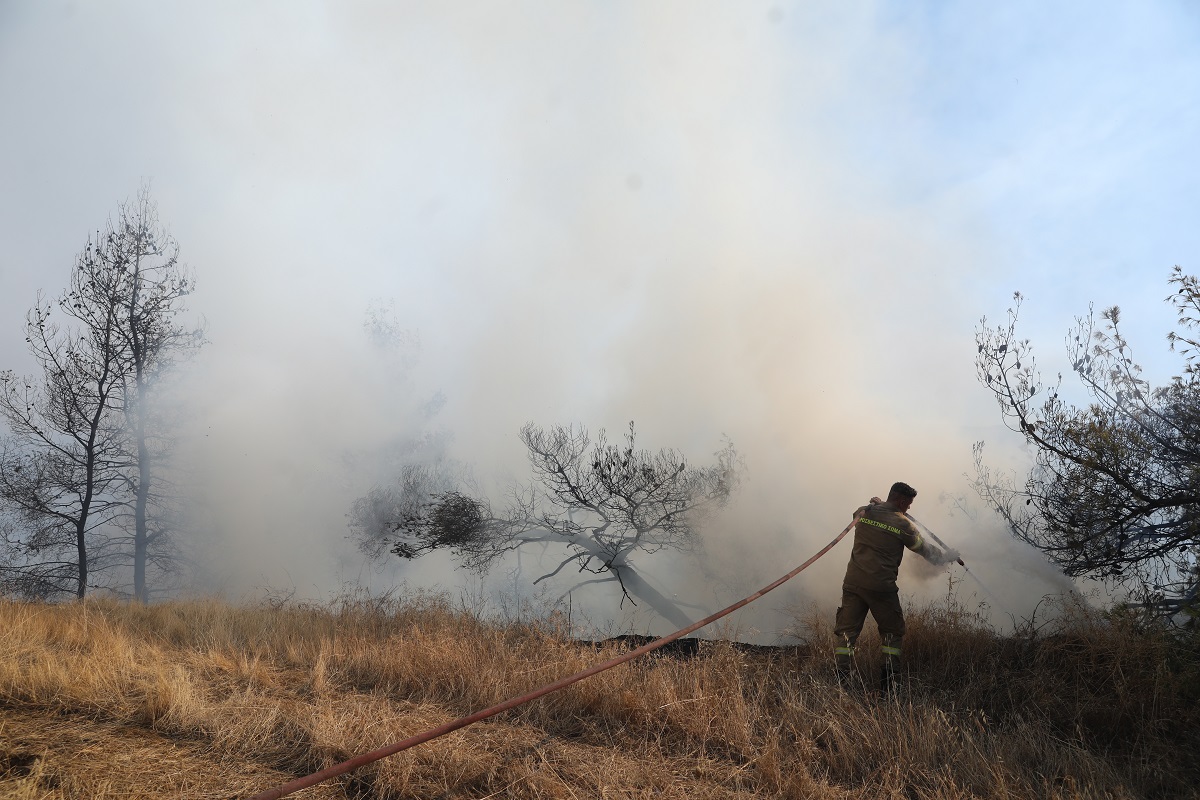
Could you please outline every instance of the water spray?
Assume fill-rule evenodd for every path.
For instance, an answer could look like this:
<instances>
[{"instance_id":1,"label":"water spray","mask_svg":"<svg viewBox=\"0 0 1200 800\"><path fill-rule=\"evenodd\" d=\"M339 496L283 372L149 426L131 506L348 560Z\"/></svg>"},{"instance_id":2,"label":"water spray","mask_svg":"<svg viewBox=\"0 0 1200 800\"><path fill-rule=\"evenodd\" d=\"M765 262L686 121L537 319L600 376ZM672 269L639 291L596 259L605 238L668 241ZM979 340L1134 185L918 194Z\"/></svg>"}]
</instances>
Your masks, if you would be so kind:
<instances>
[{"instance_id":1,"label":"water spray","mask_svg":"<svg viewBox=\"0 0 1200 800\"><path fill-rule=\"evenodd\" d=\"M960 556L956 561L970 577L971 576L998 609L1005 610L1004 604L1000 602L996 596L966 565ZM931 529L910 514L905 515L915 523L937 544L945 550L951 550Z\"/></svg>"},{"instance_id":2,"label":"water spray","mask_svg":"<svg viewBox=\"0 0 1200 800\"><path fill-rule=\"evenodd\" d=\"M944 542L924 524L910 514L905 515L923 529L927 535L928 535L945 551L950 550L949 546ZM969 573L970 572L960 556L955 561Z\"/></svg>"}]
</instances>

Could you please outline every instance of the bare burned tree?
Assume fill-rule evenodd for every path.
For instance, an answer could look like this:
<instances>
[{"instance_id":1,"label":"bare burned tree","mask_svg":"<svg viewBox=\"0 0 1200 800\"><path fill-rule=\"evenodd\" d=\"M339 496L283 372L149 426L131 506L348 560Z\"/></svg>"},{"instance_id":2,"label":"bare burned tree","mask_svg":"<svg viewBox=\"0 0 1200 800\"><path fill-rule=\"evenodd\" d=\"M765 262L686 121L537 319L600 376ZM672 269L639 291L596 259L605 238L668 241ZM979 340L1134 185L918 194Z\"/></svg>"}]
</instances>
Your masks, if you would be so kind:
<instances>
[{"instance_id":1,"label":"bare burned tree","mask_svg":"<svg viewBox=\"0 0 1200 800\"><path fill-rule=\"evenodd\" d=\"M555 426L545 429L529 423L521 430L521 439L527 448L534 479L530 485L514 489L505 508L497 513L487 501L451 491L427 497L393 525L399 535L391 551L408 559L436 549L451 549L465 566L483 571L505 554L532 545L558 545L567 552L557 566L534 581L541 582L568 568L598 576L577 585L611 581L619 584L623 601L646 600L657 612L676 623L688 623L678 608L643 579L630 560L635 553L649 554L664 550L690 551L698 545L697 525L712 511L724 505L737 485L741 463L732 444L726 442L711 466L691 466L677 450L665 449L655 452L637 448L632 422L622 446L609 444L602 430L594 443L584 428Z\"/></svg>"},{"instance_id":2,"label":"bare burned tree","mask_svg":"<svg viewBox=\"0 0 1200 800\"><path fill-rule=\"evenodd\" d=\"M176 320L183 299L195 285L193 276L180 262L180 246L161 225L147 189L143 188L134 207L122 206L116 225L110 225L104 245L85 252L84 270L89 276L124 275L123 293L118 297L125 371L122 396L127 429L131 432L136 472L129 487L133 495L133 549L134 595L138 600L147 601L147 569L155 542L164 539L172 528L165 523L166 511L174 492L155 492L156 462L172 448L171 427L160 424L164 418L155 407L153 393L178 358L190 355L203 342L203 330L183 327ZM151 521L151 511L158 509L157 524Z\"/></svg>"},{"instance_id":3,"label":"bare burned tree","mask_svg":"<svg viewBox=\"0 0 1200 800\"><path fill-rule=\"evenodd\" d=\"M1195 341L1186 335L1200 316L1200 284L1177 267L1170 281L1178 290L1167 299L1174 305L1182 331L1169 335L1171 346L1185 353L1184 374L1155 389L1144 380L1120 328L1120 312L1116 306L1103 311L1099 328L1093 314L1078 319L1066 342L1073 369L1092 402L1079 408L1060 397L1062 376L1047 387L1038 373L1029 340L1018 339L1016 330L1021 298L1018 293L1005 325L988 329L985 319L977 334L977 377L997 398L1006 426L1021 435L1033 451L1034 463L1023 483L992 472L982 461L983 442L975 444L976 492L1003 516L1014 536L1038 548L1069 575L1102 578L1135 589L1145 606L1169 614L1196 607L1197 559L1200 551L1200 383L1195 365Z\"/></svg>"},{"instance_id":4,"label":"bare burned tree","mask_svg":"<svg viewBox=\"0 0 1200 800\"><path fill-rule=\"evenodd\" d=\"M121 206L116 222L90 240L73 267L69 287L55 304L40 298L26 320L27 343L42 373L38 379L0 372L0 413L10 430L0 455L0 499L14 519L5 529L5 549L0 565L0 587L39 598L69 593L81 598L102 577L112 584L115 567L132 565L135 597L146 599L146 567L169 551L154 546L168 538L169 483L155 486L156 462L169 448L168 430L154 410L153 389L174 359L200 344L203 335L175 324L179 300L190 291L192 279L178 262L178 244L161 228L145 188L135 203Z\"/></svg>"},{"instance_id":5,"label":"bare burned tree","mask_svg":"<svg viewBox=\"0 0 1200 800\"><path fill-rule=\"evenodd\" d=\"M0 589L28 596L45 597L68 593L83 598L88 588L91 568L105 569L95 531L117 520L123 510L122 495L128 471L128 440L121 409L122 372L116 306L108 302L115 288L85 280L78 269L72 276L72 289L57 304L64 315L83 324L80 331L60 329L52 320L53 305L40 298L26 320L27 343L42 369L41 379L19 377L9 371L0 374L0 410L11 431L0 452L0 497L17 520L6 527ZM101 304L109 307L105 313L95 314Z\"/></svg>"}]
</instances>

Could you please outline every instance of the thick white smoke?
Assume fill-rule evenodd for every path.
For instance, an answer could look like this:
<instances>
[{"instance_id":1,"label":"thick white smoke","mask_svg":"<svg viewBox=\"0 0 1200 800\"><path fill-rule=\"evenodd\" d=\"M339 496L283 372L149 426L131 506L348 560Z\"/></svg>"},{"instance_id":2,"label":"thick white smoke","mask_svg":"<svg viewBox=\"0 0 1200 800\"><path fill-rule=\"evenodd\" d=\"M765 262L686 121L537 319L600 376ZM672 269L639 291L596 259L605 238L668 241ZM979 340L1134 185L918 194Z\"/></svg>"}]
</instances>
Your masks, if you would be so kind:
<instances>
[{"instance_id":1,"label":"thick white smoke","mask_svg":"<svg viewBox=\"0 0 1200 800\"><path fill-rule=\"evenodd\" d=\"M14 251L52 293L90 230L145 176L199 283L190 308L207 316L210 344L185 376L190 420L179 450L190 476L205 588L236 594L280 586L326 597L343 582L474 585L442 557L374 570L346 538L349 506L395 467L395 454L426 434L493 491L528 475L517 433L526 421L622 430L633 419L647 447L674 447L703 462L727 434L747 460L746 480L734 503L708 527L704 560L645 559L639 566L698 615L777 577L837 534L855 507L902 479L921 491L914 508L1016 612L1063 583L992 523L951 515L940 494L963 495L973 440L1004 440L991 399L974 383L972 330L982 313L996 314L1022 278L1083 303L1071 280L1098 274L1092 262L1072 261L1062 279L1022 265L1045 231L1015 240L1006 202L1041 220L1074 203L999 174L1020 167L1009 146L1043 163L1059 152L1021 126L1029 107L1008 78L977 77L997 106L988 118L1015 143L986 139L977 154L955 129L933 131L936 98L959 97L920 21L868 4L628 4L616 6L280 4L197 9L130 6L7 11L14 31L0 50L5 75L40 75L37 92L7 79L0 90L32 122L3 139L12 153L42 153L45 181L22 166L28 198L0 201L13 220L35 207L60 220L34 243L13 229ZM815 601L832 609L849 548L845 544L739 624L769 637L780 626L769 610ZM407 365L377 351L362 328L364 313L382 298L421 342ZM616 594L592 593L583 603L606 624L657 626L656 621L615 612ZM6 315L35 284L4 265ZM901 584L918 599L941 594L942 581L906 571ZM1084 120L1056 120L1059 135L1088 127L1099 95L1087 94ZM954 42L988 40L960 16L949 16ZM1125 287L1146 284L1111 265L1103 275ZM1065 325L1058 317L1044 326L1048 351ZM521 587L502 569L491 587ZM440 391L445 400L431 417L427 403ZM1014 31L1005 13L985 20ZM1078 176L1058 163L1062 186ZM538 574L530 554L521 574Z\"/></svg>"}]
</instances>

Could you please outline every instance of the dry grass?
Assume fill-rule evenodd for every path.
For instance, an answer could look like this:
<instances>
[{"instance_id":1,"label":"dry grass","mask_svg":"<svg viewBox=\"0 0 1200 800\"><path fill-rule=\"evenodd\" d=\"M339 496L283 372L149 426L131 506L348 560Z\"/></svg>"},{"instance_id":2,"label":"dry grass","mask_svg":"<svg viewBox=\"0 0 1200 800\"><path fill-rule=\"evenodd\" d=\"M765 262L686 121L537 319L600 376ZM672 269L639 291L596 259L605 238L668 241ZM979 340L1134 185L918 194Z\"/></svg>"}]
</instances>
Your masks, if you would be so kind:
<instances>
[{"instance_id":1,"label":"dry grass","mask_svg":"<svg viewBox=\"0 0 1200 800\"><path fill-rule=\"evenodd\" d=\"M799 798L1200 798L1200 659L1196 639L1180 640L1080 609L1063 609L1055 629L999 638L962 610L951 605L911 610L906 649L907 690L897 699L880 702L869 692L843 693L832 685L831 634L825 617L814 614L804 627L808 645L785 650L748 652L719 642L692 658L648 657L603 673L556 694L294 795L307 798ZM596 650L566 640L547 626L491 623L435 597L403 600L350 598L324 608L291 605L239 608L216 601L176 602L145 606L100 601L54 606L0 601L0 798L55 798L241 798L513 696L611 656L617 646ZM864 676L877 668L870 633L860 643Z\"/></svg>"}]
</instances>

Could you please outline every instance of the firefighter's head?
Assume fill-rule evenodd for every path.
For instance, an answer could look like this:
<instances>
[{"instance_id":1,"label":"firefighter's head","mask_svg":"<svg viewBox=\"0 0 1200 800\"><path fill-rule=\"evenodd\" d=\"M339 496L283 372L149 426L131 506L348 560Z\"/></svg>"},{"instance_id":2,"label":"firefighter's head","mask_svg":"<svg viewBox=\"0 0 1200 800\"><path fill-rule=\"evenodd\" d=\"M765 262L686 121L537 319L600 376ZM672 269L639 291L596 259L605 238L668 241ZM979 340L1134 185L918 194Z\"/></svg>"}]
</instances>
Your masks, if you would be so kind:
<instances>
[{"instance_id":1,"label":"firefighter's head","mask_svg":"<svg viewBox=\"0 0 1200 800\"><path fill-rule=\"evenodd\" d=\"M902 512L906 512L911 506L913 501L917 494L916 490L906 483L900 482L896 482L890 488L887 500L892 505L896 507Z\"/></svg>"}]
</instances>

